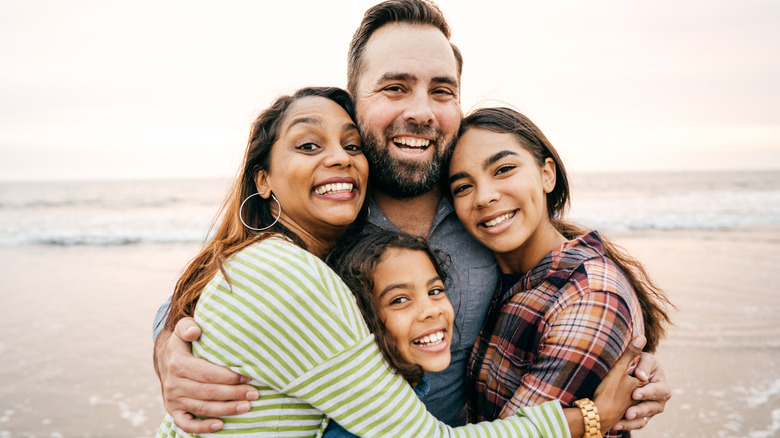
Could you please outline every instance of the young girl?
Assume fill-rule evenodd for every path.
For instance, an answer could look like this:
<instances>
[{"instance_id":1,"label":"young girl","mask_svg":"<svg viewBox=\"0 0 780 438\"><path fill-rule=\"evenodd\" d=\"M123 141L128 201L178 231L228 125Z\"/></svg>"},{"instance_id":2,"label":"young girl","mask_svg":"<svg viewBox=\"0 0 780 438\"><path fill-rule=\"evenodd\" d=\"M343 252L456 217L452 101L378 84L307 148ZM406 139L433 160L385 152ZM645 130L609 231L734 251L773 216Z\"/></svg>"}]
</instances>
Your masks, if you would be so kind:
<instances>
[{"instance_id":1,"label":"young girl","mask_svg":"<svg viewBox=\"0 0 780 438\"><path fill-rule=\"evenodd\" d=\"M450 344L452 337L454 310L445 293L446 275L436 256L424 240L407 234L384 231L378 231L335 249L326 260L355 295L358 306L384 356L394 369L412 385L417 396L421 398L427 393L428 387L424 372L435 372L444 370L450 364ZM332 420L325 433L325 438L355 437Z\"/></svg>"},{"instance_id":2,"label":"young girl","mask_svg":"<svg viewBox=\"0 0 780 438\"><path fill-rule=\"evenodd\" d=\"M450 362L450 343L453 327L454 311L445 293L446 275L439 258L430 248L424 239L406 234L387 231L377 231L352 241L345 241L331 252L326 260L355 295L358 306L382 353L397 372L406 379L420 399L426 394L428 387L424 372L435 372L444 370ZM604 418L618 419L622 414L617 404L605 405L602 398L596 397ZM332 420L325 431L325 438L355 437ZM628 400L628 393L609 395L617 399L623 397ZM577 418L581 413L568 410L567 414ZM619 376L621 371L616 371L615 377Z\"/></svg>"},{"instance_id":3,"label":"young girl","mask_svg":"<svg viewBox=\"0 0 780 438\"><path fill-rule=\"evenodd\" d=\"M457 215L471 234L494 253L502 273L502 287L495 297L467 368L471 394L469 399L470 421L481 421L507 417L522 407L557 399L567 405L592 392L633 337L646 334L648 351L654 351L669 320L664 307L669 301L650 280L640 264L593 231L582 230L561 220L569 199L569 188L565 169L556 151L539 129L522 114L507 108L479 109L463 120L459 139L454 149L449 168L449 185Z\"/></svg>"}]
</instances>

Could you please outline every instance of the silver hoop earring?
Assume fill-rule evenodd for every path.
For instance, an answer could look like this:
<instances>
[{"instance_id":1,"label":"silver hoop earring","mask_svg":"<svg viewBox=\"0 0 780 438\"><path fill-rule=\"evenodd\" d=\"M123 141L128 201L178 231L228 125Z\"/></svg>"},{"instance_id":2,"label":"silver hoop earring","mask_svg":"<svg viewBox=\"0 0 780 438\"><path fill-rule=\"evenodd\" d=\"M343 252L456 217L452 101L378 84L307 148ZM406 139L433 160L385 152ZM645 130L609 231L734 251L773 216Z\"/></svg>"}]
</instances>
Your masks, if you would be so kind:
<instances>
[{"instance_id":1,"label":"silver hoop earring","mask_svg":"<svg viewBox=\"0 0 780 438\"><path fill-rule=\"evenodd\" d=\"M282 209L280 204L277 198L271 192L271 198L277 203L278 209L278 213L276 219L269 225L265 227L261 228L254 228L248 225L244 220L242 214L243 208L245 203L252 197L257 195L261 195L261 193L254 193L246 198L242 203L239 210L239 218L242 224L247 228L253 231L264 231L272 227L279 221L281 214Z\"/></svg>"}]
</instances>

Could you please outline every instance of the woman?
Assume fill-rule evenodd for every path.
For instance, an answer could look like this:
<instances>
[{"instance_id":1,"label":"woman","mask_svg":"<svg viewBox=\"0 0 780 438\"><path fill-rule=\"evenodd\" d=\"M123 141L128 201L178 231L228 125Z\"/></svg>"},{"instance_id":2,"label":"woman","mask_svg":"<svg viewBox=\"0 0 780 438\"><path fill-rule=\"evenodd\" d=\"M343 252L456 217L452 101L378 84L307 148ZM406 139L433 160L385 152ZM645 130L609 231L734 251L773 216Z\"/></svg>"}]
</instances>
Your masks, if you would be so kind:
<instances>
[{"instance_id":1,"label":"woman","mask_svg":"<svg viewBox=\"0 0 780 438\"><path fill-rule=\"evenodd\" d=\"M319 259L340 239L362 209L366 191L367 168L349 96L342 90L331 88L305 88L289 97L280 98L254 122L242 169L224 206L218 230L184 272L176 288L167 324L172 325L182 317L193 314L203 333L193 345L193 353L248 377L261 394L248 413L224 419L224 432L269 436L316 436L330 417L359 436L445 436L453 432L430 415L401 376L393 372L380 353L347 286ZM510 434L536 437L536 430L550 430L556 436L567 436L567 422L577 436L583 429L582 417L575 411L562 412L557 402L522 410L506 421L473 425L454 431L457 436ZM616 422L630 403L630 393L638 381L625 375L626 364L611 382L612 389L596 400L607 424ZM185 436L167 415L157 436Z\"/></svg>"},{"instance_id":2,"label":"woman","mask_svg":"<svg viewBox=\"0 0 780 438\"><path fill-rule=\"evenodd\" d=\"M640 264L593 231L581 230L561 220L569 199L568 179L562 163L556 151L539 129L526 116L507 108L479 109L464 119L449 167L449 186L457 215L471 234L494 253L502 274L502 287L495 297L480 335L472 351L468 371L470 389L469 406L472 422L508 417L523 407L557 399L566 405L592 393L633 337L646 334L650 353L655 350L669 320L664 307L668 300L649 278Z\"/></svg>"}]
</instances>

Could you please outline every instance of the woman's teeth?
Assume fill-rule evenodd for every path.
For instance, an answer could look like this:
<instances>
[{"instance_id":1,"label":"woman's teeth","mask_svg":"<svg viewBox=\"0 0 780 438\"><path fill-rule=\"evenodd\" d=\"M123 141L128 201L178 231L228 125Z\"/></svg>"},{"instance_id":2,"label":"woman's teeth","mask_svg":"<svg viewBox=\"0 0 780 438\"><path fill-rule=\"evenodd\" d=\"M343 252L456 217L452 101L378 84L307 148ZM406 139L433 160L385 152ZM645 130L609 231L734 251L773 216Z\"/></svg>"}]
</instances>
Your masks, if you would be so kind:
<instances>
[{"instance_id":1,"label":"woman's teeth","mask_svg":"<svg viewBox=\"0 0 780 438\"><path fill-rule=\"evenodd\" d=\"M353 184L349 183L333 183L331 184L327 184L317 187L314 191L315 194L322 195L330 193L351 192L353 189Z\"/></svg>"},{"instance_id":2,"label":"woman's teeth","mask_svg":"<svg viewBox=\"0 0 780 438\"><path fill-rule=\"evenodd\" d=\"M441 332L434 333L417 339L413 341L414 344L425 347L436 345L442 342L445 335L445 331L439 331Z\"/></svg>"},{"instance_id":3,"label":"woman's teeth","mask_svg":"<svg viewBox=\"0 0 780 438\"><path fill-rule=\"evenodd\" d=\"M515 212L510 212L493 219L489 221L484 222L483 225L486 227L493 227L498 225L504 222L515 215Z\"/></svg>"}]
</instances>

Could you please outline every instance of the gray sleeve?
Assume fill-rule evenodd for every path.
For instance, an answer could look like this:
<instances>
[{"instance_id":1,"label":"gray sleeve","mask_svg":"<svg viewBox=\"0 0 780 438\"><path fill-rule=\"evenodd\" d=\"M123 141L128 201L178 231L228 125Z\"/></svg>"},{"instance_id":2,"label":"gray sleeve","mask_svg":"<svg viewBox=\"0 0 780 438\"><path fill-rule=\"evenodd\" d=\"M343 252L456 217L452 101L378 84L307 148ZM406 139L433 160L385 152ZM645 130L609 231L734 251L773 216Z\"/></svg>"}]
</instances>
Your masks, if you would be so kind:
<instances>
[{"instance_id":1,"label":"gray sleeve","mask_svg":"<svg viewBox=\"0 0 780 438\"><path fill-rule=\"evenodd\" d=\"M169 311L172 297L169 296L166 302L161 305L158 310L154 318L153 327L153 341L155 341L161 332L165 324L166 319Z\"/></svg>"}]
</instances>

